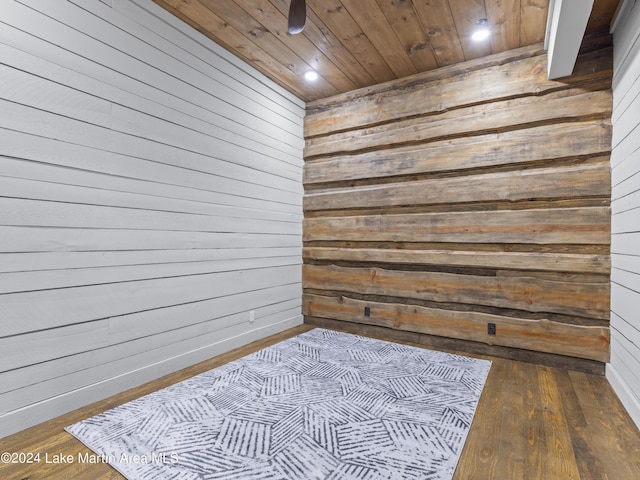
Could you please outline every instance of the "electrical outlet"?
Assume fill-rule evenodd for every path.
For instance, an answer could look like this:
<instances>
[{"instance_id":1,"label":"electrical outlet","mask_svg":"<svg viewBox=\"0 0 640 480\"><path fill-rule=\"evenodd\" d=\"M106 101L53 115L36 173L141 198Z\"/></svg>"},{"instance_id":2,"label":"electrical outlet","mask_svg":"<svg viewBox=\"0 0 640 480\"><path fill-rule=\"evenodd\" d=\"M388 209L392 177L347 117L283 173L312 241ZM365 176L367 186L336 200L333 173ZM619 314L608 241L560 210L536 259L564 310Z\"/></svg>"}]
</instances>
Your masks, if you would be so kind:
<instances>
[{"instance_id":1,"label":"electrical outlet","mask_svg":"<svg viewBox=\"0 0 640 480\"><path fill-rule=\"evenodd\" d=\"M364 307L364 316L366 317L370 317L371 311L370 312L370 307Z\"/></svg>"},{"instance_id":2,"label":"electrical outlet","mask_svg":"<svg viewBox=\"0 0 640 480\"><path fill-rule=\"evenodd\" d=\"M249 322L252 323L255 321L255 311L251 310L249 313Z\"/></svg>"},{"instance_id":3,"label":"electrical outlet","mask_svg":"<svg viewBox=\"0 0 640 480\"><path fill-rule=\"evenodd\" d=\"M494 323L488 323L487 333L490 335L496 335L496 324Z\"/></svg>"}]
</instances>

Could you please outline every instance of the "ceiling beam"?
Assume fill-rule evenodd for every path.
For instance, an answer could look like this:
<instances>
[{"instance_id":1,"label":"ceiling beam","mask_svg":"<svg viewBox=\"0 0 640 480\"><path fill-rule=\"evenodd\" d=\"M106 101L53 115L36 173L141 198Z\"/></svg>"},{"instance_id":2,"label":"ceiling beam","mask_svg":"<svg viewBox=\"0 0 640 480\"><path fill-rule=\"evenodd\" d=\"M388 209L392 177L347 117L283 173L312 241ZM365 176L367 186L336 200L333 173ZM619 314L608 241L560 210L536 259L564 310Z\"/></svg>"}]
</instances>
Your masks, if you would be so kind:
<instances>
[{"instance_id":1,"label":"ceiling beam","mask_svg":"<svg viewBox=\"0 0 640 480\"><path fill-rule=\"evenodd\" d=\"M567 76L572 74L593 5L593 0L552 0L549 8L545 46L548 51L548 79L555 79Z\"/></svg>"}]
</instances>

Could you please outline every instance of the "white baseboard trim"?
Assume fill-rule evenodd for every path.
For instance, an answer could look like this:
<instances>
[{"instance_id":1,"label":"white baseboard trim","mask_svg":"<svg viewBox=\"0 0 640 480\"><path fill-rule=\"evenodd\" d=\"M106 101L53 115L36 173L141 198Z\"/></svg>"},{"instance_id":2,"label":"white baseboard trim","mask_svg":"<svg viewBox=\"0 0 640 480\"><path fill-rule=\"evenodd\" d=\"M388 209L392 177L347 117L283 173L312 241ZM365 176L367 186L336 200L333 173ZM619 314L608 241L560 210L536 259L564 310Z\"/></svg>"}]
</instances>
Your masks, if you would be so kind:
<instances>
[{"instance_id":1,"label":"white baseboard trim","mask_svg":"<svg viewBox=\"0 0 640 480\"><path fill-rule=\"evenodd\" d=\"M606 377L634 422L640 429L640 402L631 391L617 370L610 364L606 364Z\"/></svg>"}]
</instances>

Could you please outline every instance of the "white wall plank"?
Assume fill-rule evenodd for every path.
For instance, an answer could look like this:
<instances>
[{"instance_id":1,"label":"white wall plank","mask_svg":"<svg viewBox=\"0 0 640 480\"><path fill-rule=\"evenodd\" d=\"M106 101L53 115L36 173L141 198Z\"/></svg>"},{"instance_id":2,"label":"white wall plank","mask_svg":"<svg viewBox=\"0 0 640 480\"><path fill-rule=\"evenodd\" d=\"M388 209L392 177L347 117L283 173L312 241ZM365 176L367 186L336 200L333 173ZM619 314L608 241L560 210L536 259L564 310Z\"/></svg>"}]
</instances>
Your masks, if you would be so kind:
<instances>
[{"instance_id":1,"label":"white wall plank","mask_svg":"<svg viewBox=\"0 0 640 480\"><path fill-rule=\"evenodd\" d=\"M256 319L292 308L297 308L302 304L299 285L291 285L273 287L217 298L129 314L109 319L109 347L61 357L59 353L50 354L50 360L44 363L28 365L4 373L3 378L6 391L18 390L24 387L55 379L82 370L100 365L117 358L127 358L138 352L140 348L149 349L164 343L156 335L167 332L167 337L171 341L171 332L179 328L210 322L219 322L222 318L241 316L242 322L247 321L249 310L255 310ZM244 311L238 311L238 305L243 305Z\"/></svg>"},{"instance_id":2,"label":"white wall plank","mask_svg":"<svg viewBox=\"0 0 640 480\"><path fill-rule=\"evenodd\" d=\"M92 228L179 231L227 233L235 232L248 233L287 234L301 234L301 223L292 221L258 220L259 219L225 216L167 212L122 207L78 204L9 198L0 198L0 224L16 226L37 226L75 228Z\"/></svg>"},{"instance_id":3,"label":"white wall plank","mask_svg":"<svg viewBox=\"0 0 640 480\"><path fill-rule=\"evenodd\" d=\"M612 327L615 328L616 332L623 336L630 342L637 347L640 347L640 328L635 328L637 327L631 325L621 317L614 313L612 313L611 322L612 320Z\"/></svg>"},{"instance_id":4,"label":"white wall plank","mask_svg":"<svg viewBox=\"0 0 640 480\"><path fill-rule=\"evenodd\" d=\"M157 194L130 193L122 191L121 180L116 178L92 175L77 175L85 177L88 183L98 177L102 180L112 179L112 189L90 187L54 182L56 176L64 176L64 172L41 165L33 166L51 175L48 179L42 175L44 181L2 176L5 171L7 175L15 175L11 170L18 170L19 165L11 159L0 156L0 187L3 197L12 198L27 198L46 201L116 207L178 213L266 220L277 222L299 222L300 215L254 208L255 209L213 203L169 198L161 192L161 186L157 186ZM147 189L138 182L133 182L140 187L138 191ZM61 181L69 182L61 177Z\"/></svg>"},{"instance_id":5,"label":"white wall plank","mask_svg":"<svg viewBox=\"0 0 640 480\"><path fill-rule=\"evenodd\" d=\"M640 425L640 326L638 312L640 305L640 185L640 67L640 4L636 1L628 10L614 33L614 77L613 86L614 108L612 119L613 123L612 180L612 240L611 244L612 260L611 287L611 362L607 369L607 375L622 401L634 420Z\"/></svg>"},{"instance_id":6,"label":"white wall plank","mask_svg":"<svg viewBox=\"0 0 640 480\"><path fill-rule=\"evenodd\" d=\"M616 156L611 158L611 162L612 168L616 168L621 163L625 161L630 157L637 155L640 148L640 126L637 125L632 128L627 136L621 139L620 143L613 145L613 149L617 151ZM628 116L625 120L629 120ZM617 127L612 130L615 131Z\"/></svg>"},{"instance_id":7,"label":"white wall plank","mask_svg":"<svg viewBox=\"0 0 640 480\"><path fill-rule=\"evenodd\" d=\"M279 235L240 233L216 233L140 230L77 229L0 226L0 253L62 251L70 252L85 251L103 251L126 250L142 251L149 250L198 249L226 248L230 247L241 248L295 247L303 245L300 235Z\"/></svg>"},{"instance_id":8,"label":"white wall plank","mask_svg":"<svg viewBox=\"0 0 640 480\"><path fill-rule=\"evenodd\" d=\"M613 87L619 92L626 92L630 90L631 86L637 79L633 72L640 71L640 59L637 55L637 45L638 33L640 30L640 16L634 11L637 1L633 0L633 2L626 2L625 9L622 13L622 17L614 32L614 64ZM614 108L618 111L622 95L618 95L614 102ZM628 70L631 70L631 74L627 75ZM615 119L617 115L615 112L613 116Z\"/></svg>"},{"instance_id":9,"label":"white wall plank","mask_svg":"<svg viewBox=\"0 0 640 480\"><path fill-rule=\"evenodd\" d=\"M611 205L613 215L640 208L640 188L614 200ZM640 215L640 211L636 211L636 215Z\"/></svg>"},{"instance_id":10,"label":"white wall plank","mask_svg":"<svg viewBox=\"0 0 640 480\"><path fill-rule=\"evenodd\" d=\"M301 281L302 164L304 103L187 26L149 0L89 0L62 2L43 0L4 1L0 29L0 224L0 437L233 348L300 323ZM255 322L249 322L249 311L255 311Z\"/></svg>"},{"instance_id":11,"label":"white wall plank","mask_svg":"<svg viewBox=\"0 0 640 480\"><path fill-rule=\"evenodd\" d=\"M638 171L637 163L640 159L640 150L619 164L616 168L612 169L612 190L615 191L615 197L612 197L612 201L615 202L631 194L640 190L640 171Z\"/></svg>"},{"instance_id":12,"label":"white wall plank","mask_svg":"<svg viewBox=\"0 0 640 480\"><path fill-rule=\"evenodd\" d=\"M244 97L266 106L268 110L276 112L292 121L294 129L304 117L304 103L287 91L277 85L268 85L258 80L260 76L253 67L224 50L211 43L207 37L183 23L172 22L174 16L165 10L143 0L116 0L115 9L130 19L165 38L171 38L171 42L178 47L177 57L193 66L193 61L199 67L200 61L205 61L209 66L218 65L222 62L226 64L224 69L207 69L207 74L215 78L239 93ZM180 32L182 35L175 35L175 31ZM241 79L239 85L236 79ZM218 74L219 70L223 75Z\"/></svg>"},{"instance_id":13,"label":"white wall plank","mask_svg":"<svg viewBox=\"0 0 640 480\"><path fill-rule=\"evenodd\" d=\"M58 329L55 334L55 342L52 342L53 333L49 331L36 332L31 334L21 335L16 338L12 337L0 339L0 348L3 353L1 370L6 371L47 361L65 354L70 355L81 352L91 351L108 345L108 338L109 326L106 320L96 322L74 325ZM10 388L5 384L5 388Z\"/></svg>"},{"instance_id":14,"label":"white wall plank","mask_svg":"<svg viewBox=\"0 0 640 480\"><path fill-rule=\"evenodd\" d=\"M300 250L296 247L284 247L256 248L236 248L184 250L122 251L83 252L56 252L0 253L0 273L5 273L77 269L84 268L141 265L153 265L196 262L206 262L239 259L261 259L275 257L295 257L299 261L298 254Z\"/></svg>"},{"instance_id":15,"label":"white wall plank","mask_svg":"<svg viewBox=\"0 0 640 480\"><path fill-rule=\"evenodd\" d=\"M31 106L61 115L81 120L85 122L106 127L110 127L111 117L111 103L96 97L24 72L4 65L0 65L0 83L3 87L0 91L0 97L18 104Z\"/></svg>"},{"instance_id":16,"label":"white wall plank","mask_svg":"<svg viewBox=\"0 0 640 480\"><path fill-rule=\"evenodd\" d=\"M107 381L114 376L125 375L131 371L132 364L138 364L147 365L160 362L186 351L191 351L203 348L219 339L225 332L233 329L242 330L257 328L269 325L283 318L293 318L299 315L299 306L259 317L251 324L247 321L248 315L237 314L210 322L181 329L178 334L174 333L157 335L137 344L138 349L129 356L92 368L85 368L55 381L46 380L41 383L0 396L0 415L9 411L14 410L16 406L27 401L34 402L45 396L53 394L60 395L83 387L89 378L92 382Z\"/></svg>"},{"instance_id":17,"label":"white wall plank","mask_svg":"<svg viewBox=\"0 0 640 480\"><path fill-rule=\"evenodd\" d=\"M192 88L193 104L237 123L235 130L243 127L264 133L267 138L279 137L280 142L289 145L295 145L299 150L304 146L300 137L286 129L279 128L283 118L272 108L265 108L243 95L238 96L235 90L217 79L221 76L216 68L207 67L202 60L195 59L190 52L179 49L172 43L115 12L104 9L100 4L77 1L62 5L54 5L48 0L23 0L26 4L50 17L68 24L73 24L83 33L131 56L185 83ZM187 100L191 98L181 92L180 98ZM292 129L296 128L296 124L292 121L287 125ZM237 98L236 102L230 103L227 98ZM126 31L127 36L122 34L121 29ZM236 86L241 82L236 81L232 84ZM254 85L255 80L247 79ZM208 76L203 70L212 74ZM218 119L217 124L224 123Z\"/></svg>"},{"instance_id":18,"label":"white wall plank","mask_svg":"<svg viewBox=\"0 0 640 480\"><path fill-rule=\"evenodd\" d=\"M3 176L53 181L70 185L93 186L103 189L206 202L217 204L303 214L301 205L276 202L268 198L253 198L243 191L226 188L224 182L216 177L223 177L225 166L220 164L220 174L212 177L203 172L125 156L59 141L0 128L0 156L0 166ZM229 178L245 178L245 182L268 184L272 182L273 178L264 178L264 173L247 171L246 176L241 176L239 171Z\"/></svg>"},{"instance_id":19,"label":"white wall plank","mask_svg":"<svg viewBox=\"0 0 640 480\"><path fill-rule=\"evenodd\" d=\"M640 302L640 286L633 283L639 279L633 277L633 273L617 269L612 269L612 290L611 294L612 312L622 319L628 322L631 328L637 329L638 325L633 320L636 315L638 302ZM630 317L632 321L629 321Z\"/></svg>"},{"instance_id":20,"label":"white wall plank","mask_svg":"<svg viewBox=\"0 0 640 480\"><path fill-rule=\"evenodd\" d=\"M237 156L246 167L252 160L259 163L268 162L269 158L261 154L243 148L237 145L217 142L215 146L215 156L210 156L182 149L139 137L96 126L43 111L0 100L0 108L4 114L0 119L0 127L75 144L163 164L180 167L195 173L216 175L215 167L216 159ZM256 184L244 183L242 192L249 196L264 198L275 196L283 197L280 201L287 203L295 203L295 194ZM225 178L212 178L208 181L217 181L211 188L226 193L231 193L243 184L240 180ZM7 146L7 152L0 152L11 157L11 147ZM225 188L225 183L230 183L231 187Z\"/></svg>"},{"instance_id":21,"label":"white wall plank","mask_svg":"<svg viewBox=\"0 0 640 480\"><path fill-rule=\"evenodd\" d=\"M125 71L131 76L160 91L169 103L186 114L196 109L212 112L218 117L218 130L224 126L231 130L246 129L245 124L264 128L264 140L269 143L269 132L273 131L273 125L252 114L217 98L215 87L209 78L185 64L177 61L154 46L138 40L127 32L67 2L58 4L45 0L25 0L26 6L12 2L3 12L3 17L11 24L26 32L35 34L43 39L92 59L116 71ZM236 128L227 124L228 119L237 122ZM248 143L255 143L254 139L248 138ZM295 141L281 142L286 145ZM104 13L114 13L112 9ZM254 104L254 109L260 108Z\"/></svg>"},{"instance_id":22,"label":"white wall plank","mask_svg":"<svg viewBox=\"0 0 640 480\"><path fill-rule=\"evenodd\" d=\"M640 180L640 176L636 164L640 156L640 150L638 150L630 156L619 162L616 166L612 168L612 185L615 189L616 195L623 196L624 192L618 192L620 184L629 180L634 184ZM634 177L638 177L635 180ZM628 191L630 189L624 189Z\"/></svg>"},{"instance_id":23,"label":"white wall plank","mask_svg":"<svg viewBox=\"0 0 640 480\"><path fill-rule=\"evenodd\" d=\"M57 377L84 370L93 365L101 365L97 357L98 350L103 358L128 358L133 354L174 343L180 339L194 337L215 331L230 325L248 322L250 309L258 319L279 314L285 310L299 313L301 303L299 289L294 284L222 297L204 301L116 317L106 320L67 326L45 331L0 339L0 347L3 351L3 363L0 370L6 372L3 389L7 392L24 388L47 380L51 386L48 391L56 385L51 376L44 376L39 363L61 360L53 371L53 376ZM76 362L68 363L69 356L74 356ZM239 303L245 310L238 312ZM283 301L287 297L293 299Z\"/></svg>"},{"instance_id":24,"label":"white wall plank","mask_svg":"<svg viewBox=\"0 0 640 480\"><path fill-rule=\"evenodd\" d=\"M263 288L277 284L288 284L301 282L301 270L298 265L289 266L215 273L181 277L133 281L40 291L4 294L0 306L0 314L3 319L3 329L0 338L89 321L157 308L203 300Z\"/></svg>"},{"instance_id":25,"label":"white wall plank","mask_svg":"<svg viewBox=\"0 0 640 480\"><path fill-rule=\"evenodd\" d=\"M127 360L138 354L166 347L186 339L194 339L203 335L213 333L237 324L249 324L248 310L226 315L209 314L204 320L183 326L177 331L173 328L162 331L148 333L135 339L117 343L109 333L111 325L104 329L105 321L95 322L94 327L99 340L93 340L85 348L80 344L67 341L65 337L71 335L83 335L82 326L74 326L58 329L56 336L63 347L58 352L46 347L45 342L40 342L41 350L30 350L32 358L59 365L53 377L45 377L38 374L24 381L24 374L32 373L35 362L25 362L27 355L23 352L11 351L14 370L7 372L9 380L17 380L16 372L22 374L23 379L14 383L8 382L6 389L6 394L0 395L0 403L3 413L17 406L4 403L23 396L25 387L31 387L31 391L54 389L60 394L68 389L57 384L54 378L65 378L66 382L70 381L69 376L73 374L75 379L82 378L88 368L102 368L104 361ZM270 321L277 317L294 316L299 313L300 303L295 299L254 309L256 319L253 325ZM38 342L40 334L29 334L22 345ZM71 357L75 360L75 366L64 360ZM74 383L74 388L83 386L78 383ZM94 359L95 354L101 361ZM201 344L207 344L206 340Z\"/></svg>"},{"instance_id":26,"label":"white wall plank","mask_svg":"<svg viewBox=\"0 0 640 480\"><path fill-rule=\"evenodd\" d=\"M168 263L164 264L90 268L78 268L70 270L56 270L9 273L0 273L0 294L16 293L94 285L167 278L182 277L240 270L247 270L296 265L300 265L302 260L297 256L289 257L273 257L194 262L184 263Z\"/></svg>"},{"instance_id":27,"label":"white wall plank","mask_svg":"<svg viewBox=\"0 0 640 480\"><path fill-rule=\"evenodd\" d=\"M616 214L612 216L611 225L611 231L616 234L623 233L631 233L640 232L640 222L637 221L640 217L640 211L637 209L631 209Z\"/></svg>"},{"instance_id":28,"label":"white wall plank","mask_svg":"<svg viewBox=\"0 0 640 480\"><path fill-rule=\"evenodd\" d=\"M628 255L640 255L640 233L630 233L626 234L612 234L611 246L612 258L614 254Z\"/></svg>"},{"instance_id":29,"label":"white wall plank","mask_svg":"<svg viewBox=\"0 0 640 480\"><path fill-rule=\"evenodd\" d=\"M635 355L638 346L631 343L622 335L618 332L614 330L611 335L612 351L611 363L614 368L623 375L630 390L634 395L638 401L640 398L634 393L640 390L640 362Z\"/></svg>"},{"instance_id":30,"label":"white wall plank","mask_svg":"<svg viewBox=\"0 0 640 480\"><path fill-rule=\"evenodd\" d=\"M101 78L95 78L68 70L56 64L26 53L8 45L0 45L1 63L20 71L14 74L32 82L39 81L43 90L56 89L75 90L77 94L115 104L159 118L171 117L172 122L195 130L220 129L219 122L223 122L224 130L228 131L233 127L247 135L255 136L268 145L292 155L293 162L303 147L302 139L293 134L286 128L299 129L291 120L280 117L270 118L268 110L263 109L259 112L272 122L266 132L262 132L260 136L256 136L254 118L245 119L252 126L240 125L220 116L219 112L211 112L198 106L188 105L189 109L188 113L156 103L104 82ZM47 45L44 41L33 37L25 37L25 39L40 45ZM13 32L9 30L5 35ZM4 29L9 29L5 24ZM39 50L34 48L34 53Z\"/></svg>"},{"instance_id":31,"label":"white wall plank","mask_svg":"<svg viewBox=\"0 0 640 480\"><path fill-rule=\"evenodd\" d=\"M91 383L85 378L85 387L70 391L65 394L55 396L47 400L34 403L23 402L25 407L17 409L0 416L2 423L0 430L2 436L23 429L25 425L29 425L41 419L51 418L67 412L75 405L86 405L110 396L115 392L122 391L162 376L168 372L175 371L238 347L295 326L301 323L303 317L299 315L257 328L247 328L246 324L235 325L216 334L210 344L199 348L172 356L168 356L166 352L161 351L157 356L159 360L154 363L145 362L148 366L135 370L128 370L125 374L118 376L112 376L101 382ZM104 366L109 371L110 365ZM175 345L179 348L183 345Z\"/></svg>"},{"instance_id":32,"label":"white wall plank","mask_svg":"<svg viewBox=\"0 0 640 480\"><path fill-rule=\"evenodd\" d=\"M300 234L302 229L300 223L290 222L281 222L233 217L187 214L115 207L106 207L53 202L44 202L37 200L22 200L10 198L0 198L0 224L5 225L37 227L36 226L73 228L99 228L129 230L135 229L144 230L178 231L224 233L260 233L290 235Z\"/></svg>"}]
</instances>

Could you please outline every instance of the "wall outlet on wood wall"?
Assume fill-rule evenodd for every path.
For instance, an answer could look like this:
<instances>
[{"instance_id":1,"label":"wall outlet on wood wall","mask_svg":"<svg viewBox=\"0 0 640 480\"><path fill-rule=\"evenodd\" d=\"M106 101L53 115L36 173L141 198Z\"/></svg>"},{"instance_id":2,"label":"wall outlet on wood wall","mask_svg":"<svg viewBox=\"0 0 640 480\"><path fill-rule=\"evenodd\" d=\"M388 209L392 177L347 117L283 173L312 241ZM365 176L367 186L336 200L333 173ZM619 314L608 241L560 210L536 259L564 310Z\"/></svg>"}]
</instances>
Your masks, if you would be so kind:
<instances>
[{"instance_id":1,"label":"wall outlet on wood wall","mask_svg":"<svg viewBox=\"0 0 640 480\"><path fill-rule=\"evenodd\" d=\"M488 323L487 332L490 335L496 335L496 324L494 323Z\"/></svg>"}]
</instances>

